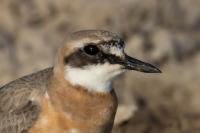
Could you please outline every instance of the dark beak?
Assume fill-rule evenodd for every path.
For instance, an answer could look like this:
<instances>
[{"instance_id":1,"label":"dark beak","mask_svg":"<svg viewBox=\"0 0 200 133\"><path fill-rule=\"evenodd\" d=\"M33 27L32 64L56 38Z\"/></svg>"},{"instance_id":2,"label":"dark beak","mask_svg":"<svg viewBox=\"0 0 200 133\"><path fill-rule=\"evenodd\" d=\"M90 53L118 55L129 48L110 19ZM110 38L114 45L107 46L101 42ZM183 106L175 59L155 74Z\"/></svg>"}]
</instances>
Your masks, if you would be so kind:
<instances>
[{"instance_id":1,"label":"dark beak","mask_svg":"<svg viewBox=\"0 0 200 133\"><path fill-rule=\"evenodd\" d=\"M159 69L152 65L148 63L143 62L139 60L133 58L127 55L125 55L125 60L121 61L120 60L120 64L124 66L124 68L130 70L134 70L147 73L161 73L161 71Z\"/></svg>"}]
</instances>

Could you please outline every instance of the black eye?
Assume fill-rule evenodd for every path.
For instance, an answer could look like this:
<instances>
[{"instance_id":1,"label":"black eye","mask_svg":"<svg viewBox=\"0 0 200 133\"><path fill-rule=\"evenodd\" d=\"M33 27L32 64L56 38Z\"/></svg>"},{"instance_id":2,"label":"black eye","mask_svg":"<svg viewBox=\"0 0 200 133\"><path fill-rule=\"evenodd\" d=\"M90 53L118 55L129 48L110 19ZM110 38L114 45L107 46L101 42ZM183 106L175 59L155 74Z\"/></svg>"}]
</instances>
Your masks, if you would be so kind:
<instances>
[{"instance_id":1,"label":"black eye","mask_svg":"<svg viewBox=\"0 0 200 133\"><path fill-rule=\"evenodd\" d=\"M95 54L99 53L99 48L97 46L93 45L88 45L84 47L85 54L86 53L89 55L97 55Z\"/></svg>"}]
</instances>

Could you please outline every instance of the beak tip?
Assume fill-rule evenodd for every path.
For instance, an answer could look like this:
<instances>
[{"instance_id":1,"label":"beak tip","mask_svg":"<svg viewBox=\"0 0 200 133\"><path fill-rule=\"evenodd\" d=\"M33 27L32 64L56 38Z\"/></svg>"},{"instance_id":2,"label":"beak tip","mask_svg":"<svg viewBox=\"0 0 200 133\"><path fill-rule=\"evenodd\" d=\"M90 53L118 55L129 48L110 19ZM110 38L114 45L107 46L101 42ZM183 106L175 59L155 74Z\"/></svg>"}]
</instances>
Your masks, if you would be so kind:
<instances>
[{"instance_id":1,"label":"beak tip","mask_svg":"<svg viewBox=\"0 0 200 133\"><path fill-rule=\"evenodd\" d=\"M156 67L155 66L151 66L153 67L149 70L149 73L162 73L162 71Z\"/></svg>"},{"instance_id":2,"label":"beak tip","mask_svg":"<svg viewBox=\"0 0 200 133\"><path fill-rule=\"evenodd\" d=\"M149 68L146 70L142 72L149 73L162 73L162 71L156 67L155 67L151 65L150 68Z\"/></svg>"},{"instance_id":3,"label":"beak tip","mask_svg":"<svg viewBox=\"0 0 200 133\"><path fill-rule=\"evenodd\" d=\"M155 71L155 73L162 73L162 71L160 69L156 68Z\"/></svg>"}]
</instances>

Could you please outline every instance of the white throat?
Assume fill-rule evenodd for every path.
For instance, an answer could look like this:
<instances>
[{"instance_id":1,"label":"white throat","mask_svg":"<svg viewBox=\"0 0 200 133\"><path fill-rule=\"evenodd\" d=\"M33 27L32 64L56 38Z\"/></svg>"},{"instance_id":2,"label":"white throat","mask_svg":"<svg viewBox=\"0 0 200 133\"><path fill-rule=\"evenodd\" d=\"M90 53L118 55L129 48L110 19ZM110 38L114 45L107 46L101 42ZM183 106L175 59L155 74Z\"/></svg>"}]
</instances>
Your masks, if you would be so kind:
<instances>
[{"instance_id":1,"label":"white throat","mask_svg":"<svg viewBox=\"0 0 200 133\"><path fill-rule=\"evenodd\" d=\"M100 92L105 92L103 93L110 92L112 89L112 79L124 71L120 69L120 65L102 64L100 65L95 65L87 66L83 68L75 68L68 66L65 67L65 79L69 81L72 85L79 85L83 87L89 91Z\"/></svg>"}]
</instances>

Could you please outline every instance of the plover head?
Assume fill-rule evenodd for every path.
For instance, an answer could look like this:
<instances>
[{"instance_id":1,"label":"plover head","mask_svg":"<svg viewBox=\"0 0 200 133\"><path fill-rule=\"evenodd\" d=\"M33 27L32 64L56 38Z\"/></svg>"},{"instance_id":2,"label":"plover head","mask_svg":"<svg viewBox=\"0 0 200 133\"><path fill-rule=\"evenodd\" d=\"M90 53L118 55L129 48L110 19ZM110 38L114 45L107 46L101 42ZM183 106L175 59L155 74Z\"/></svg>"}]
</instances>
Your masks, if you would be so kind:
<instances>
[{"instance_id":1,"label":"plover head","mask_svg":"<svg viewBox=\"0 0 200 133\"><path fill-rule=\"evenodd\" d=\"M89 91L98 92L105 92L103 93L109 92L112 88L112 80L113 78L127 70L135 70L148 73L160 73L159 69L150 64L140 61L129 56L124 52L125 45L123 40L117 35L113 33L107 31L97 30L87 30L83 31L75 32L64 41L64 45L60 49L58 53L58 57L55 65L54 72L58 72L63 73L63 78L75 86L80 86L84 88Z\"/></svg>"}]
</instances>

